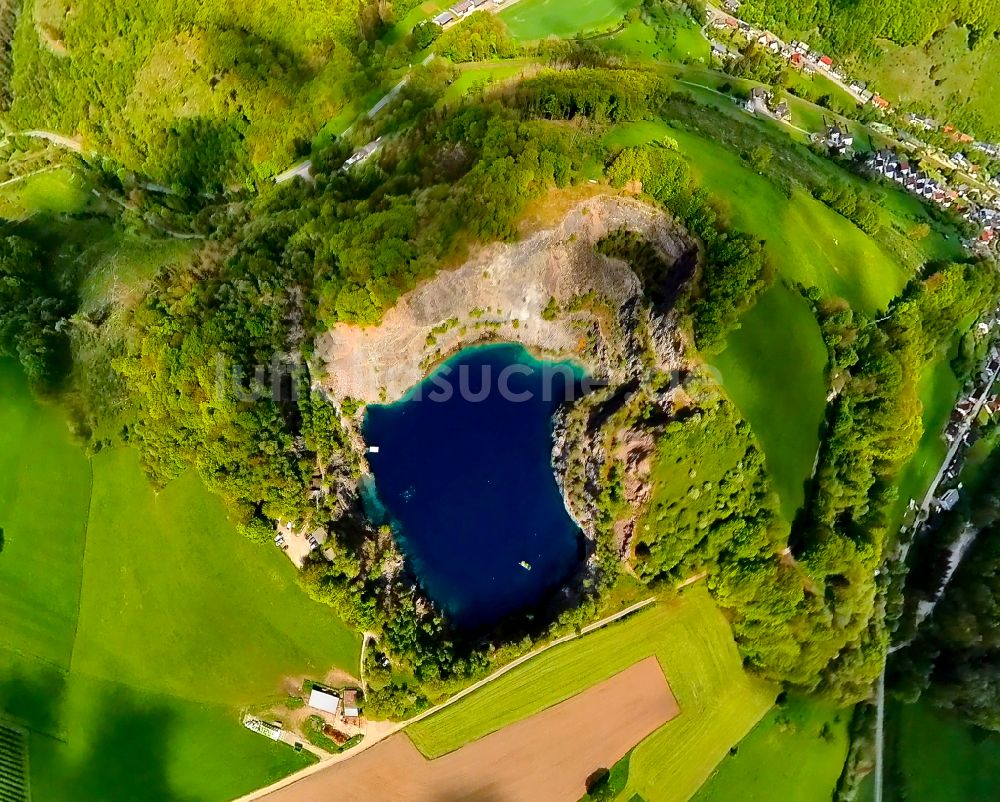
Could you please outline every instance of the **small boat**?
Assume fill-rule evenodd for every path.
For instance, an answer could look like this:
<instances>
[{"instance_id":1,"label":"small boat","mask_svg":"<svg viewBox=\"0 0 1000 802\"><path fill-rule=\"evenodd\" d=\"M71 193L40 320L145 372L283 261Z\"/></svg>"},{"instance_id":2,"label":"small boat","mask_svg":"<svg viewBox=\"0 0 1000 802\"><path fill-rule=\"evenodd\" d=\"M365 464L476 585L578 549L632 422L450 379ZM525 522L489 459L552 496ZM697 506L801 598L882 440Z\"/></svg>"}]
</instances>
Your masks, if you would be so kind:
<instances>
[{"instance_id":1,"label":"small boat","mask_svg":"<svg viewBox=\"0 0 1000 802\"><path fill-rule=\"evenodd\" d=\"M374 454L378 454L380 449L379 450L379 446L369 446L368 451L368 453Z\"/></svg>"},{"instance_id":2,"label":"small boat","mask_svg":"<svg viewBox=\"0 0 1000 802\"><path fill-rule=\"evenodd\" d=\"M521 560L519 564L521 567L528 571L532 571L532 567L531 564L526 561Z\"/></svg>"}]
</instances>

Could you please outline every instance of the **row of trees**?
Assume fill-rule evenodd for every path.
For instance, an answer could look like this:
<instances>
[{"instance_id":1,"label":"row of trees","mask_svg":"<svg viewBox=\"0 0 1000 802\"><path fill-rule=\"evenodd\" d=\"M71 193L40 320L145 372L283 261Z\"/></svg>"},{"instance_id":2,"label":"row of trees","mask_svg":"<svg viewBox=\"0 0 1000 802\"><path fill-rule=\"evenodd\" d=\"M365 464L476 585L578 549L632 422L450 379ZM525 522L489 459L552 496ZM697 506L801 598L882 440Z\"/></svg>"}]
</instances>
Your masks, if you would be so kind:
<instances>
[{"instance_id":1,"label":"row of trees","mask_svg":"<svg viewBox=\"0 0 1000 802\"><path fill-rule=\"evenodd\" d=\"M828 422L805 514L793 530L793 551L810 578L819 607L807 655L821 665L821 685L844 700L862 698L881 669L886 640L881 620L885 610L879 584L872 579L883 562L894 526L895 486L901 469L914 454L923 430L918 387L924 364L948 345L960 321L976 318L995 307L1000 289L997 270L987 264L949 265L925 279L912 281L879 323L869 322L835 304L824 309L823 331L844 380L841 391L828 410Z\"/></svg>"}]
</instances>

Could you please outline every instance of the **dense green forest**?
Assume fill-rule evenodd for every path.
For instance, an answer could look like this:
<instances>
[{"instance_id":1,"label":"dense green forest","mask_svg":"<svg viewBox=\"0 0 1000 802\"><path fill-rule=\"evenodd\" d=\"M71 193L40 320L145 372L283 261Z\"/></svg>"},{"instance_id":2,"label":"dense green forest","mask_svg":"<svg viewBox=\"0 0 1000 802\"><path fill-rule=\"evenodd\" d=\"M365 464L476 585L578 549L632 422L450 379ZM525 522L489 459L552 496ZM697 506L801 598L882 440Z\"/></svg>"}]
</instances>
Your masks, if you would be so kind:
<instances>
[{"instance_id":1,"label":"dense green forest","mask_svg":"<svg viewBox=\"0 0 1000 802\"><path fill-rule=\"evenodd\" d=\"M0 239L0 356L11 356L18 360L29 379L38 387L50 387L65 374L70 359L67 318L74 305L71 288L64 286L46 266L36 245L29 240L13 234Z\"/></svg>"},{"instance_id":2,"label":"dense green forest","mask_svg":"<svg viewBox=\"0 0 1000 802\"><path fill-rule=\"evenodd\" d=\"M13 39L10 90L14 98L6 120L14 129L48 129L67 135L81 134L86 147L169 186L188 191L216 191L282 170L304 151L319 127L378 85L389 64L404 60L409 43L400 44L395 55L377 39L398 15L405 14L415 3L402 0L392 3L298 0L292 3L258 2L239 10L226 3L183 0L140 4L109 0L88 0L73 4L58 1L26 4Z\"/></svg>"},{"instance_id":3,"label":"dense green forest","mask_svg":"<svg viewBox=\"0 0 1000 802\"><path fill-rule=\"evenodd\" d=\"M995 36L1000 29L1000 17L996 0L948 0L944 2L929 2L925 0L903 3L885 3L869 0L854 2L847 0L794 0L778 3L761 0L746 0L741 9L741 17L781 30L807 33L817 31L836 52L847 53L872 47L876 39L884 38L902 45L920 44L930 38L935 32L953 22L969 28L979 38Z\"/></svg>"}]
</instances>

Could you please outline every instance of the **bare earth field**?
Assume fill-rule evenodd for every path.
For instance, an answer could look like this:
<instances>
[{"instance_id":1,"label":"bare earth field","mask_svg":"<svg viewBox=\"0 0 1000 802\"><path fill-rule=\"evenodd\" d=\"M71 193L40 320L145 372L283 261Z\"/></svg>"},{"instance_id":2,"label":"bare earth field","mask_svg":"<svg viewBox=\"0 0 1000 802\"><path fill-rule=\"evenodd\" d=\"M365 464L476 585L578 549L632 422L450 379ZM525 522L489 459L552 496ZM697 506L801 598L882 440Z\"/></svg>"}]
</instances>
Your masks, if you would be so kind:
<instances>
[{"instance_id":1,"label":"bare earth field","mask_svg":"<svg viewBox=\"0 0 1000 802\"><path fill-rule=\"evenodd\" d=\"M679 714L679 708L656 658L651 656L581 694L432 761L426 760L402 732L349 760L333 765L263 798L271 802L433 802L577 802L585 791L585 779L599 768L611 766L638 742Z\"/></svg>"},{"instance_id":2,"label":"bare earth field","mask_svg":"<svg viewBox=\"0 0 1000 802\"><path fill-rule=\"evenodd\" d=\"M542 314L552 297L562 306L584 292L593 291L617 309L642 293L639 279L625 263L598 255L593 246L608 233L622 227L645 234L670 261L677 261L690 246L684 231L667 216L651 206L624 197L598 196L577 204L556 224L513 244L493 244L479 249L458 269L442 272L403 297L374 328L339 324L317 340L317 357L325 369L324 387L335 398L350 397L364 402L395 401L427 374L428 365L470 344L486 340L518 342L548 358L580 357L583 344L580 325L588 315L561 315L547 321ZM590 370L604 366L585 364Z\"/></svg>"}]
</instances>

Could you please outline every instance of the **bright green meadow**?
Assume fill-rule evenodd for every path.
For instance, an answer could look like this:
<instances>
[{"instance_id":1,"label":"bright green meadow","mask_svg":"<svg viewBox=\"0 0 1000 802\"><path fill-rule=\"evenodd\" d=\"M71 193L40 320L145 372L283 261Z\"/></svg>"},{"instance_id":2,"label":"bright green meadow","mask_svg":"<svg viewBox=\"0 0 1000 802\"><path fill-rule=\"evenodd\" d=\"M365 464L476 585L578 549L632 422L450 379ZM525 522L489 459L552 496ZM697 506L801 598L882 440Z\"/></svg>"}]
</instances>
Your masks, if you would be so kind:
<instances>
[{"instance_id":1,"label":"bright green meadow","mask_svg":"<svg viewBox=\"0 0 1000 802\"><path fill-rule=\"evenodd\" d=\"M731 224L764 238L767 256L780 278L728 338L726 350L712 359L725 387L762 442L785 517L791 519L804 500L804 484L812 472L825 406L825 347L812 312L798 293L781 281L819 286L825 295L845 297L854 305L869 312L885 306L902 288L908 275L889 253L851 223L802 191L789 197L767 179L751 171L735 152L691 133L655 121L619 126L608 135L607 144L621 146L668 137L674 140L691 163L700 183L717 198Z\"/></svg>"},{"instance_id":2,"label":"bright green meadow","mask_svg":"<svg viewBox=\"0 0 1000 802\"><path fill-rule=\"evenodd\" d=\"M973 727L925 702L908 705L893 704L887 710L886 775L884 785L884 802L994 802L997 798L997 778L1000 774L1000 736ZM872 795L869 787L867 798L863 793L859 802L869 802Z\"/></svg>"},{"instance_id":3,"label":"bright green meadow","mask_svg":"<svg viewBox=\"0 0 1000 802\"><path fill-rule=\"evenodd\" d=\"M0 712L30 729L31 780L34 802L131 802L136 799L205 802L230 799L306 765L312 759L242 729L239 710L282 694L283 677L321 676L335 665L355 673L359 657L359 639L297 587L294 568L278 551L254 545L237 534L219 501L189 474L158 493L147 483L133 449L108 449L89 460L71 436L62 409L35 401L11 363L0 363L0 519L5 542L0 571Z\"/></svg>"},{"instance_id":4,"label":"bright green meadow","mask_svg":"<svg viewBox=\"0 0 1000 802\"><path fill-rule=\"evenodd\" d=\"M581 32L600 31L612 27L621 21L629 10L639 5L638 0L520 0L515 4L501 12L499 16L506 23L511 34L515 39L526 41L541 39L551 36L569 37Z\"/></svg>"},{"instance_id":5,"label":"bright green meadow","mask_svg":"<svg viewBox=\"0 0 1000 802\"><path fill-rule=\"evenodd\" d=\"M451 706L406 730L417 747L427 756L436 757L566 699L652 655L656 655L683 713L640 743L631 754L625 800L637 793L648 802L684 802L701 786L730 748L748 733L772 705L777 689L745 674L727 622L702 586L692 586L676 601L664 602L619 622L548 651Z\"/></svg>"},{"instance_id":6,"label":"bright green meadow","mask_svg":"<svg viewBox=\"0 0 1000 802\"><path fill-rule=\"evenodd\" d=\"M852 712L819 700L792 697L785 704L771 710L746 738L741 741L736 752L726 757L712 777L693 798L692 802L771 802L780 795L781 802L829 802L846 759L849 741L847 727Z\"/></svg>"}]
</instances>

